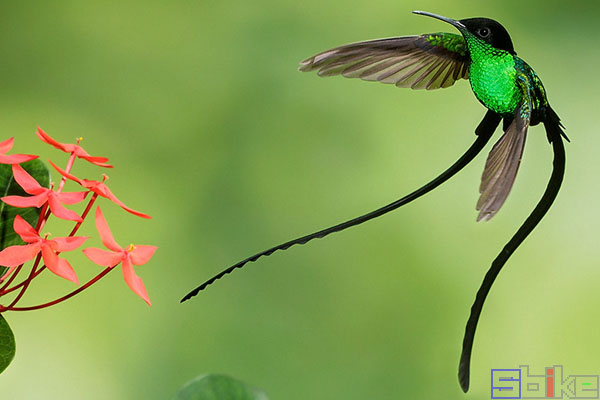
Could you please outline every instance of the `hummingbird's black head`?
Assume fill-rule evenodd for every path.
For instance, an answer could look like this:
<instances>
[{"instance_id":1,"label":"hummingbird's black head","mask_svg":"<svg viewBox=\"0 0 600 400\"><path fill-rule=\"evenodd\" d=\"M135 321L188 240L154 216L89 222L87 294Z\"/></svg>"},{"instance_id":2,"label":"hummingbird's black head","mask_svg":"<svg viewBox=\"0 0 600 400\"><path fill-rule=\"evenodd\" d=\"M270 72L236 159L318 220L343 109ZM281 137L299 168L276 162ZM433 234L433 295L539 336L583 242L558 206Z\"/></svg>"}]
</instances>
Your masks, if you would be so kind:
<instances>
[{"instance_id":1,"label":"hummingbird's black head","mask_svg":"<svg viewBox=\"0 0 600 400\"><path fill-rule=\"evenodd\" d=\"M508 32L501 24L494 20L486 18L469 18L460 20L458 22L465 26L466 30L478 38L496 48L504 50L514 55L517 53L514 50L513 44Z\"/></svg>"},{"instance_id":2,"label":"hummingbird's black head","mask_svg":"<svg viewBox=\"0 0 600 400\"><path fill-rule=\"evenodd\" d=\"M415 14L427 16L441 20L455 26L464 36L466 32L470 33L479 39L489 44L495 48L504 50L516 56L511 39L506 29L499 22L486 18L472 18L456 20L432 13L421 11L413 11Z\"/></svg>"}]
</instances>

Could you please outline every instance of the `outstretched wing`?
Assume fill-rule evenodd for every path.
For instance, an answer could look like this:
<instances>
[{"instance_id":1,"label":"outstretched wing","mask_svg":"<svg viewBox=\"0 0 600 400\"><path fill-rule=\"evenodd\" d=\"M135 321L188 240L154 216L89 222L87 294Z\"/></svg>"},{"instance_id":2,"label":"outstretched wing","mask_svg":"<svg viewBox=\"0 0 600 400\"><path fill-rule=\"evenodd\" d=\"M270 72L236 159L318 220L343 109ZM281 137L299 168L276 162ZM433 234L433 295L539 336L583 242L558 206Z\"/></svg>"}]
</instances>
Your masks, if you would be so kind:
<instances>
[{"instance_id":1,"label":"outstretched wing","mask_svg":"<svg viewBox=\"0 0 600 400\"><path fill-rule=\"evenodd\" d=\"M517 82L521 89L523 97L521 105L516 109L514 118L499 141L495 144L488 156L482 176L480 188L480 196L476 208L479 212L477 221L491 219L501 208L509 194L514 183L523 153L527 132L530 122L531 109L532 105L529 87L529 79L527 75L519 74Z\"/></svg>"},{"instance_id":2,"label":"outstretched wing","mask_svg":"<svg viewBox=\"0 0 600 400\"><path fill-rule=\"evenodd\" d=\"M432 89L445 88L451 86L459 79L467 79L469 62L468 50L464 38L460 35L445 33L435 33L422 35L374 40L345 45L320 53L301 62L300 71L312 71L317 70L319 76L329 76L340 75L351 78L360 78L364 80L394 84L399 87L409 87L413 89Z\"/></svg>"}]
</instances>

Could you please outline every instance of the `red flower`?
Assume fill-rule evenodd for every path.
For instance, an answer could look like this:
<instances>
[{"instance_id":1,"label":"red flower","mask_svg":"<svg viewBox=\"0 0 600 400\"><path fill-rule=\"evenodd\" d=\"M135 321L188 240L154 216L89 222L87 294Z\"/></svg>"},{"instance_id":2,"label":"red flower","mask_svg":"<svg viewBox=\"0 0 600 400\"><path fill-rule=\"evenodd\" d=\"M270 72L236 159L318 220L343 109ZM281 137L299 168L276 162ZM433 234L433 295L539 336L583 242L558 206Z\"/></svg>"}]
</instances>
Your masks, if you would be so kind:
<instances>
[{"instance_id":1,"label":"red flower","mask_svg":"<svg viewBox=\"0 0 600 400\"><path fill-rule=\"evenodd\" d=\"M103 243L109 250L105 250L97 248L87 248L83 250L86 256L93 262L99 265L109 267L113 267L120 263L122 264L122 269L125 282L130 288L134 292L150 305L151 305L148 295L143 282L135 273L132 265L142 265L148 262L153 255L157 248L156 246L140 245L130 245L125 249L121 247L117 244L99 207L97 207L95 218L97 229Z\"/></svg>"},{"instance_id":2,"label":"red flower","mask_svg":"<svg viewBox=\"0 0 600 400\"><path fill-rule=\"evenodd\" d=\"M148 215L130 208L118 199L103 182L107 178L103 173L104 179L102 182L98 181L83 179L78 178L71 174L63 170L57 166L51 161L49 161L52 166L63 176L78 183L83 187L97 194L102 197L106 198L112 201L121 207L125 210L137 216L150 219L151 217Z\"/></svg>"},{"instance_id":3,"label":"red flower","mask_svg":"<svg viewBox=\"0 0 600 400\"><path fill-rule=\"evenodd\" d=\"M17 164L32 160L38 158L38 156L34 155L16 154L12 155L8 155L4 154L12 149L14 142L14 138L11 138L0 143L0 164Z\"/></svg>"},{"instance_id":4,"label":"red flower","mask_svg":"<svg viewBox=\"0 0 600 400\"><path fill-rule=\"evenodd\" d=\"M88 237L59 237L51 240L40 237L38 232L25 220L21 216L17 215L14 220L14 230L27 244L10 246L0 251L0 265L9 267L9 269L0 280L5 278L18 266L34 258L41 252L43 260L47 268L55 274L78 284L77 276L68 261L57 256L56 252L72 251L82 244Z\"/></svg>"},{"instance_id":5,"label":"red flower","mask_svg":"<svg viewBox=\"0 0 600 400\"><path fill-rule=\"evenodd\" d=\"M40 128L38 126L37 133L38 137L44 142L60 150L86 160L91 163L101 167L111 168L114 166L107 164L108 158L104 157L95 157L88 154L82 147L77 144L64 144L57 141L51 137Z\"/></svg>"},{"instance_id":6,"label":"red flower","mask_svg":"<svg viewBox=\"0 0 600 400\"><path fill-rule=\"evenodd\" d=\"M48 188L43 187L18 164L14 164L12 168L14 177L17 182L27 193L33 196L27 197L14 195L2 197L1 200L12 206L21 208L34 207L38 208L47 202L52 213L56 216L63 219L77 221L82 221L81 217L74 212L65 208L62 203L70 205L81 202L86 196L87 192L58 193Z\"/></svg>"}]
</instances>

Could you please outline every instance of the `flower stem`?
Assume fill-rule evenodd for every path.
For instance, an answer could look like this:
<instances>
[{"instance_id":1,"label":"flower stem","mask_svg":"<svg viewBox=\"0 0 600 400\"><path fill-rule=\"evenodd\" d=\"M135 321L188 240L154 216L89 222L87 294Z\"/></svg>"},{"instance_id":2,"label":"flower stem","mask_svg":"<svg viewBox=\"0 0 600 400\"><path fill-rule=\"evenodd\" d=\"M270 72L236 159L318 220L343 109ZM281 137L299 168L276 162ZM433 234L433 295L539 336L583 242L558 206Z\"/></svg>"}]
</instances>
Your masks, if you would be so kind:
<instances>
[{"instance_id":1,"label":"flower stem","mask_svg":"<svg viewBox=\"0 0 600 400\"><path fill-rule=\"evenodd\" d=\"M45 224L49 218L51 214L51 211L48 206L48 203L45 203L40 214L40 218L38 221L38 223L35 228L38 233L42 230Z\"/></svg>"},{"instance_id":2,"label":"flower stem","mask_svg":"<svg viewBox=\"0 0 600 400\"><path fill-rule=\"evenodd\" d=\"M45 216L47 209L48 211L48 203L46 202L43 206L41 210L40 215L38 219L38 221L36 225L36 231L39 233L41 229L42 223L49 215Z\"/></svg>"},{"instance_id":3,"label":"flower stem","mask_svg":"<svg viewBox=\"0 0 600 400\"><path fill-rule=\"evenodd\" d=\"M0 288L0 296L1 296L9 292L10 291L6 291L6 290L14 280L19 273L24 264L21 264L12 272L9 278L5 284Z\"/></svg>"},{"instance_id":4,"label":"flower stem","mask_svg":"<svg viewBox=\"0 0 600 400\"><path fill-rule=\"evenodd\" d=\"M87 216L99 194L95 193L94 193L91 198L81 216L81 221L77 222L75 226L71 232L70 231L69 237L73 236L78 230Z\"/></svg>"},{"instance_id":5,"label":"flower stem","mask_svg":"<svg viewBox=\"0 0 600 400\"><path fill-rule=\"evenodd\" d=\"M8 309L12 308L13 306L17 304L24 294L32 280L35 276L35 272L37 267L38 266L41 259L41 251L37 256L29 276L23 283L23 286L20 292L10 304L7 308Z\"/></svg>"},{"instance_id":6,"label":"flower stem","mask_svg":"<svg viewBox=\"0 0 600 400\"><path fill-rule=\"evenodd\" d=\"M66 167L65 170L69 174L76 158L74 153L71 153ZM57 190L57 194L61 192L66 182L67 178L63 176Z\"/></svg>"},{"instance_id":7,"label":"flower stem","mask_svg":"<svg viewBox=\"0 0 600 400\"><path fill-rule=\"evenodd\" d=\"M44 264L43 266L38 269L34 272L32 276L28 277L27 279L12 287L1 292L0 291L0 295L8 294L9 293L20 288L21 287L31 280L35 278L42 272L47 268Z\"/></svg>"},{"instance_id":8,"label":"flower stem","mask_svg":"<svg viewBox=\"0 0 600 400\"><path fill-rule=\"evenodd\" d=\"M5 308L6 310L15 311L28 311L40 309L48 307L62 302L74 296L82 291L86 289L99 280L111 271L115 267L108 267L99 274L84 285L75 290L68 294L60 298L50 302L34 306L26 307L14 307L11 305Z\"/></svg>"}]
</instances>

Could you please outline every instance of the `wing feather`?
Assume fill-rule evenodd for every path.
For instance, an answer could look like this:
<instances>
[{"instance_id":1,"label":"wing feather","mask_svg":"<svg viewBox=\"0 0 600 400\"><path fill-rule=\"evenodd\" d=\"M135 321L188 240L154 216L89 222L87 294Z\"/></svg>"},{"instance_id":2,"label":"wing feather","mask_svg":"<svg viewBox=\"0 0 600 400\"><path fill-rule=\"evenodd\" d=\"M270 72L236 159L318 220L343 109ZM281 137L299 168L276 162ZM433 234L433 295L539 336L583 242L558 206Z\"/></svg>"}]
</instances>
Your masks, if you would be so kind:
<instances>
[{"instance_id":1,"label":"wing feather","mask_svg":"<svg viewBox=\"0 0 600 400\"><path fill-rule=\"evenodd\" d=\"M476 208L479 212L477 220L489 220L497 213L504 203L508 196L511 190L515 180L523 153L527 132L529 125L529 119L525 117L520 108L515 112L515 117L500 140L495 144L487 158L485 167L482 175L480 189L480 196Z\"/></svg>"},{"instance_id":2,"label":"wing feather","mask_svg":"<svg viewBox=\"0 0 600 400\"><path fill-rule=\"evenodd\" d=\"M469 59L465 42L463 36L447 33L436 33L423 35L373 40L345 45L320 53L301 62L300 71L316 71L320 77L340 75L350 78L359 78L365 80L393 84L399 87L409 87L413 89L436 89L452 86L458 79L467 79Z\"/></svg>"},{"instance_id":3,"label":"wing feather","mask_svg":"<svg viewBox=\"0 0 600 400\"><path fill-rule=\"evenodd\" d=\"M426 87L428 90L440 88L442 87L444 72L448 66L451 62L450 60L444 60L443 63L429 82L427 86Z\"/></svg>"}]
</instances>

